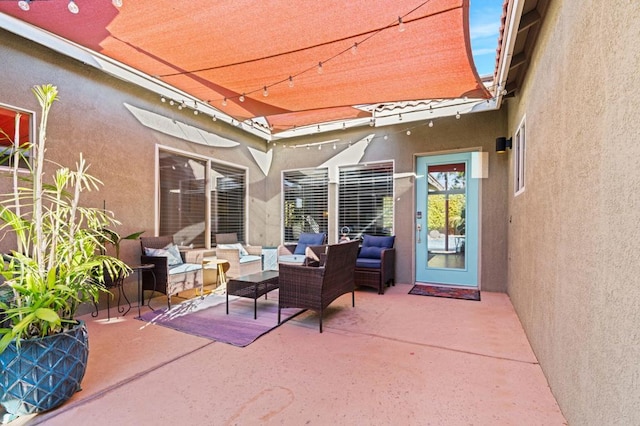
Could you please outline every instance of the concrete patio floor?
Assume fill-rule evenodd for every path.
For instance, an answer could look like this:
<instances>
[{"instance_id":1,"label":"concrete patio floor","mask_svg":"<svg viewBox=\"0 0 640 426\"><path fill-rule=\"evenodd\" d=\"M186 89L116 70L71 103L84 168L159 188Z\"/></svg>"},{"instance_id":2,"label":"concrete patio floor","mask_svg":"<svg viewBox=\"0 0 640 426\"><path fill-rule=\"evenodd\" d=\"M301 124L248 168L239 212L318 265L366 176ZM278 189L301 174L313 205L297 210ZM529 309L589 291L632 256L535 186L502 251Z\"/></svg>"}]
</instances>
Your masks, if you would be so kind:
<instances>
[{"instance_id":1,"label":"concrete patio floor","mask_svg":"<svg viewBox=\"0 0 640 426\"><path fill-rule=\"evenodd\" d=\"M350 295L342 296L330 306L324 317L324 333L318 333L318 316L312 312L305 312L260 338L247 347L241 348L189 335L159 326L147 326L136 318L135 308L124 317L107 318L105 309L98 318L82 317L89 324L90 356L82 391L56 410L15 420L11 425L225 425L566 425L565 420L554 398L507 295L483 292L481 302L408 295L411 285L398 284L383 295L366 289L356 291L356 307L352 309ZM153 306L163 306L161 298Z\"/></svg>"}]
</instances>

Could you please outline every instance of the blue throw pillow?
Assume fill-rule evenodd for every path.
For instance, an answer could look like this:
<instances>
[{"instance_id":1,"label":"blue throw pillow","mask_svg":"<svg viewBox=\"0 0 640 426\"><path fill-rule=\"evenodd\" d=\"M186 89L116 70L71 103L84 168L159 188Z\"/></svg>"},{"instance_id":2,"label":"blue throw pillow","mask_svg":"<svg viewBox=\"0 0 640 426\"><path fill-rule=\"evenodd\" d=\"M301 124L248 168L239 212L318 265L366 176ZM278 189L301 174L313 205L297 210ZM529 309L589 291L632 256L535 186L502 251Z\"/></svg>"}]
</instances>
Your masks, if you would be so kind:
<instances>
[{"instance_id":1,"label":"blue throw pillow","mask_svg":"<svg viewBox=\"0 0 640 426\"><path fill-rule=\"evenodd\" d=\"M296 255L305 255L306 247L308 246L323 245L325 238L325 233L302 233L299 238L298 243L295 250L293 254Z\"/></svg>"},{"instance_id":2,"label":"blue throw pillow","mask_svg":"<svg viewBox=\"0 0 640 426\"><path fill-rule=\"evenodd\" d=\"M364 235L363 244L362 243L363 248L366 247L376 247L389 248L393 248L394 244L395 236L380 236Z\"/></svg>"},{"instance_id":3,"label":"blue throw pillow","mask_svg":"<svg viewBox=\"0 0 640 426\"><path fill-rule=\"evenodd\" d=\"M381 259L381 253L384 248L380 247L371 246L365 247L367 246L363 246L360 251L358 258L379 259Z\"/></svg>"}]
</instances>

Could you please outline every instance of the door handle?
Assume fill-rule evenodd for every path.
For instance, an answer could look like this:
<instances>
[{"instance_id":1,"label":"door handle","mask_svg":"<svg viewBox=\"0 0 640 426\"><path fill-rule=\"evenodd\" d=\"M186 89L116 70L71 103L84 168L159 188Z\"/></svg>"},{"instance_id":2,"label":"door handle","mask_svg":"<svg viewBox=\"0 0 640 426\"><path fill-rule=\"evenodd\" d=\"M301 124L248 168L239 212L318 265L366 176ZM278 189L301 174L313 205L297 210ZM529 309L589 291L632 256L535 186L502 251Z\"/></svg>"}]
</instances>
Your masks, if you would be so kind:
<instances>
[{"instance_id":1,"label":"door handle","mask_svg":"<svg viewBox=\"0 0 640 426\"><path fill-rule=\"evenodd\" d=\"M420 244L421 242L421 233L422 227L420 223L417 223L416 225L417 239L417 243Z\"/></svg>"}]
</instances>

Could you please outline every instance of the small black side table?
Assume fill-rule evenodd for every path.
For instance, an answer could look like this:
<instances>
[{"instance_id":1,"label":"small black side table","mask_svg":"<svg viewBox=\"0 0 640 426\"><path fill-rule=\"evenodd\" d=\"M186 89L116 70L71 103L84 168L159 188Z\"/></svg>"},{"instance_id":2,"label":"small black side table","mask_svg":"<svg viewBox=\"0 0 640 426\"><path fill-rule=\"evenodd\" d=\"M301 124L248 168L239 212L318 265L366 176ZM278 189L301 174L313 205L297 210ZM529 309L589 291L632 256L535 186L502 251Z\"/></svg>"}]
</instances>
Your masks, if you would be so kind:
<instances>
[{"instance_id":1,"label":"small black side table","mask_svg":"<svg viewBox=\"0 0 640 426\"><path fill-rule=\"evenodd\" d=\"M142 273L145 271L149 271L152 273L154 280L154 291L155 289L155 278L156 280L155 274L153 270L154 268L154 264L143 264L141 265L130 266L132 270L137 271L138 287L138 317L142 316L141 315L141 306L144 306L144 301L142 287Z\"/></svg>"}]
</instances>

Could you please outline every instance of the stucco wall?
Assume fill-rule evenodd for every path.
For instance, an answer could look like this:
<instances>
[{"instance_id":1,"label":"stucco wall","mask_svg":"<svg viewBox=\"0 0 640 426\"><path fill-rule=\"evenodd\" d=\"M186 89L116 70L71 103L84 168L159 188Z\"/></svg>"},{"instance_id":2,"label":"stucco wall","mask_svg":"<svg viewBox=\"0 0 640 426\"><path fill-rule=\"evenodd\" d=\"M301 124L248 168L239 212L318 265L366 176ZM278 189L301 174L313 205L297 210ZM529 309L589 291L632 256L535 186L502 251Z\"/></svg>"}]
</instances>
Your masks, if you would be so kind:
<instances>
[{"instance_id":1,"label":"stucco wall","mask_svg":"<svg viewBox=\"0 0 640 426\"><path fill-rule=\"evenodd\" d=\"M432 129L424 123L408 123L402 126L379 128L368 127L287 141L287 145L339 138L339 149L313 150L284 148L279 140L273 152L273 162L266 178L249 153L248 146L264 151L271 148L264 142L218 121L161 103L158 96L111 77L91 67L61 56L43 47L2 30L0 40L0 62L5 66L0 102L37 111L37 102L29 90L34 84L51 83L58 86L61 99L51 111L47 158L70 166L81 151L92 165L91 172L105 183L100 192L86 195L84 204L102 207L103 201L123 224L118 230L123 235L143 229L149 235L154 235L155 146L162 145L247 167L249 171L249 243L270 246L279 245L281 237L281 171L318 166L345 147L348 141L355 142L370 134L375 134L361 161L394 160L396 173L414 172L415 154L481 149L489 153L489 176L481 181L481 284L484 291L506 291L506 195L508 167L505 159L494 152L495 137L506 135L506 114L501 110L436 120ZM414 275L414 197L413 178L396 179L395 232L397 239L397 282L411 283ZM238 148L212 148L169 136L141 125L127 109L126 104L172 118L242 143ZM139 246L136 242L124 241L121 258L130 263L139 262ZM335 203L336 186L331 184L331 203ZM334 242L338 232L332 227L330 240Z\"/></svg>"},{"instance_id":2,"label":"stucco wall","mask_svg":"<svg viewBox=\"0 0 640 426\"><path fill-rule=\"evenodd\" d=\"M639 228L640 187L640 120L636 117L640 111L640 51L638 47L640 32L640 4L632 1L609 2L567 0L551 2L524 86L518 97L508 101L509 135L513 134L522 117L526 115L526 190L518 197L509 196L509 294L554 394L569 423L577 425L640 424L640 281Z\"/></svg>"}]
</instances>

